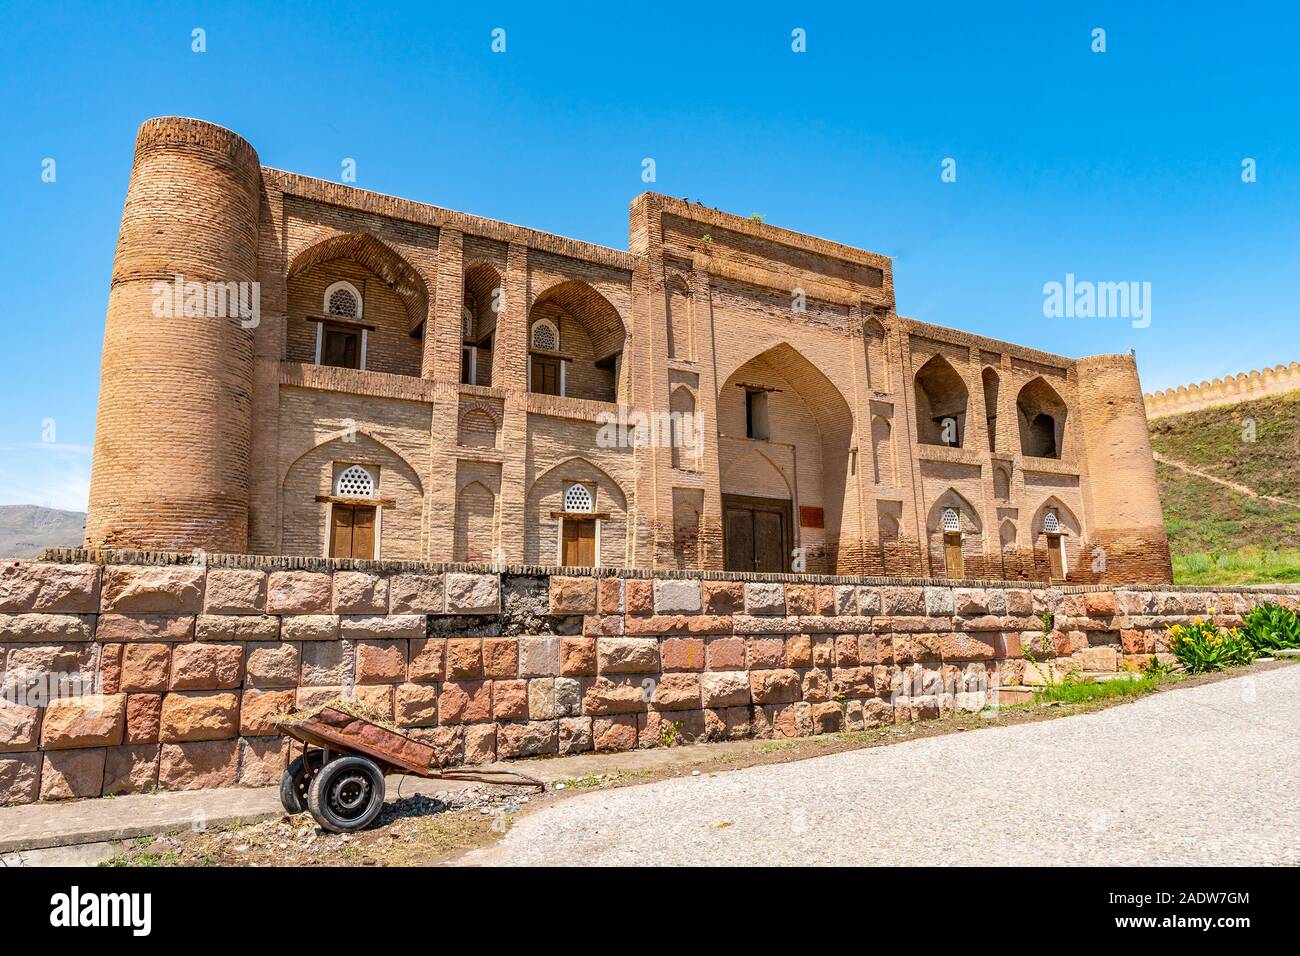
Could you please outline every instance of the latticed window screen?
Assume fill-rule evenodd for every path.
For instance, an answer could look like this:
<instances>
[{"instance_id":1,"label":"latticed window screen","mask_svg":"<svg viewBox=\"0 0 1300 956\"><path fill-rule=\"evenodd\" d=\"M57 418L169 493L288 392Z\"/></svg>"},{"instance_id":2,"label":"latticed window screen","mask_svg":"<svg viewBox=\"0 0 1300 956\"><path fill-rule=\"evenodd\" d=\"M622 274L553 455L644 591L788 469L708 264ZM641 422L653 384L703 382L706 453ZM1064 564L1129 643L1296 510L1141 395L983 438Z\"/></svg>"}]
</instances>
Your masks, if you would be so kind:
<instances>
[{"instance_id":1,"label":"latticed window screen","mask_svg":"<svg viewBox=\"0 0 1300 956\"><path fill-rule=\"evenodd\" d=\"M474 313L471 307L467 305L462 310L462 335L464 339L472 339L474 334Z\"/></svg>"},{"instance_id":2,"label":"latticed window screen","mask_svg":"<svg viewBox=\"0 0 1300 956\"><path fill-rule=\"evenodd\" d=\"M336 494L341 497L370 498L374 497L375 491L374 478L368 470L358 465L353 465L341 472L336 481Z\"/></svg>"},{"instance_id":3,"label":"latticed window screen","mask_svg":"<svg viewBox=\"0 0 1300 956\"><path fill-rule=\"evenodd\" d=\"M942 530L946 533L955 533L960 532L960 522L958 514L956 510L952 508L948 508L944 510L942 517Z\"/></svg>"},{"instance_id":4,"label":"latticed window screen","mask_svg":"<svg viewBox=\"0 0 1300 956\"><path fill-rule=\"evenodd\" d=\"M351 318L356 318L358 313L358 304L356 296L349 290L345 288L339 288L331 293L328 302L328 311L330 315Z\"/></svg>"},{"instance_id":5,"label":"latticed window screen","mask_svg":"<svg viewBox=\"0 0 1300 956\"><path fill-rule=\"evenodd\" d=\"M1053 512L1047 512L1044 517L1043 530L1048 533L1054 534L1060 532L1060 526L1058 516Z\"/></svg>"},{"instance_id":6,"label":"latticed window screen","mask_svg":"<svg viewBox=\"0 0 1300 956\"><path fill-rule=\"evenodd\" d=\"M559 347L558 335L556 329L549 322L541 321L534 325L532 331L532 347L539 350L550 351L558 351Z\"/></svg>"},{"instance_id":7,"label":"latticed window screen","mask_svg":"<svg viewBox=\"0 0 1300 956\"><path fill-rule=\"evenodd\" d=\"M591 492L586 486L579 484L572 484L567 487L564 493L563 503L565 512L584 512L588 513L594 511L594 502Z\"/></svg>"}]
</instances>

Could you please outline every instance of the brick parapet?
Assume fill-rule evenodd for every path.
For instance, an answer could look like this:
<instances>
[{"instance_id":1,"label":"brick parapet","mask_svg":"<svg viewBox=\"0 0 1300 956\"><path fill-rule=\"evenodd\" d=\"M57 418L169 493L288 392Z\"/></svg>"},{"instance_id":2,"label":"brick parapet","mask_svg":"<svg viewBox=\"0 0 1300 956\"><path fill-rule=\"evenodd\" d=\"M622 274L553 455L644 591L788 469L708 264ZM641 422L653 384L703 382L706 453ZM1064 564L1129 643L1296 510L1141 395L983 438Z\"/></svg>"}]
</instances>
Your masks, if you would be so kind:
<instances>
[{"instance_id":1,"label":"brick parapet","mask_svg":"<svg viewBox=\"0 0 1300 956\"><path fill-rule=\"evenodd\" d=\"M1239 373L1235 375L1147 393L1143 395L1147 418L1151 419L1255 400L1300 389L1300 363L1292 362L1273 367Z\"/></svg>"}]
</instances>

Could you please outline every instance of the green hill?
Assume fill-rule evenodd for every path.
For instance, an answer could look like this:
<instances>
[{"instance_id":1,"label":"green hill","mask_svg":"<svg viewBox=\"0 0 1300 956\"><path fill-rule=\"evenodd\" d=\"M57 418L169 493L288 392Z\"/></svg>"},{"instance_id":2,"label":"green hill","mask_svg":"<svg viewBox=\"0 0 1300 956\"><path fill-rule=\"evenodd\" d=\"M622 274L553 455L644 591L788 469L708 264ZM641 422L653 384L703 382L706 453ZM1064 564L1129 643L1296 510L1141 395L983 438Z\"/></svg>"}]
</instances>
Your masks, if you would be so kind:
<instances>
[{"instance_id":1,"label":"green hill","mask_svg":"<svg viewBox=\"0 0 1300 956\"><path fill-rule=\"evenodd\" d=\"M1174 557L1175 581L1192 584L1300 581L1300 391L1279 396L1157 419L1149 423L1153 448L1165 461L1156 464L1167 532ZM1175 462L1209 475L1294 504L1279 503L1241 493L1176 466Z\"/></svg>"}]
</instances>

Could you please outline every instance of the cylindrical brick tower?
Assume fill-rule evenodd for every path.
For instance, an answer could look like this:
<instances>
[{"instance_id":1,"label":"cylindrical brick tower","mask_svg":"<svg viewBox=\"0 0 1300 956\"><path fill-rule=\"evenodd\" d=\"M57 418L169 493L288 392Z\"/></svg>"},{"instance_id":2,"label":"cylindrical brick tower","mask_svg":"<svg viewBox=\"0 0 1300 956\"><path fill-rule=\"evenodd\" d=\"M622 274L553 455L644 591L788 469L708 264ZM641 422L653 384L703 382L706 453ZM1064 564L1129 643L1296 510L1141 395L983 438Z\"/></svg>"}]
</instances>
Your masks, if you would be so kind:
<instances>
[{"instance_id":1,"label":"cylindrical brick tower","mask_svg":"<svg viewBox=\"0 0 1300 956\"><path fill-rule=\"evenodd\" d=\"M1096 579L1105 583L1169 583L1172 579L1172 570L1146 416L1135 360L1129 355L1102 355L1077 360L1079 402L1087 457L1090 495L1091 549L1102 548L1101 555L1087 558L1096 569Z\"/></svg>"},{"instance_id":2,"label":"cylindrical brick tower","mask_svg":"<svg viewBox=\"0 0 1300 956\"><path fill-rule=\"evenodd\" d=\"M165 117L148 120L140 127L115 258L106 324L86 538L88 548L242 552L247 549L253 367L253 322L230 303L250 305L257 290L257 244L261 183L258 155L244 139L221 127L188 118Z\"/></svg>"}]
</instances>

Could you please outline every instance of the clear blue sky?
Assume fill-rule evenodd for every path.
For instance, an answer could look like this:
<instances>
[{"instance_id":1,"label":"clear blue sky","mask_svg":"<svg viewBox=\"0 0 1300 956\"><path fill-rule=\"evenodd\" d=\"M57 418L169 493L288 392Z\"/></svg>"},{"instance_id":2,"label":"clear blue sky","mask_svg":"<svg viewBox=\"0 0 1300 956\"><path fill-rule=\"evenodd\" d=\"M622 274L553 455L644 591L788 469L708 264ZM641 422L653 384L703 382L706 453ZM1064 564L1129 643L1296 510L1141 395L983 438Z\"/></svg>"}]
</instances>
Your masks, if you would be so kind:
<instances>
[{"instance_id":1,"label":"clear blue sky","mask_svg":"<svg viewBox=\"0 0 1300 956\"><path fill-rule=\"evenodd\" d=\"M344 157L356 158L359 186L626 249L628 202L643 189L641 159L656 159L658 191L891 255L901 313L1073 356L1135 349L1147 390L1300 358L1295 281L1300 272L1300 16L1291 4L896 4L618 4L409 4L336 6L140 4L135 10L45 3L21 8L9 0L1 46L0 115L8 354L0 384L0 502L85 507L108 281L137 125L153 115L184 114L226 125L249 139L266 165L337 180ZM1069 273L1095 281L1151 282L1151 325L1137 330L1126 319L1044 319L1042 288ZM1241 182L1242 158L1257 160L1258 182ZM1090 52L1094 27L1106 29L1107 52ZM807 53L790 51L795 27L807 30ZM506 53L491 52L491 30L506 29ZM940 182L945 157L957 160L957 182ZM195 27L206 29L207 53L190 51ZM45 157L57 161L57 182L40 179ZM56 442L41 441L44 421L54 420Z\"/></svg>"}]
</instances>

